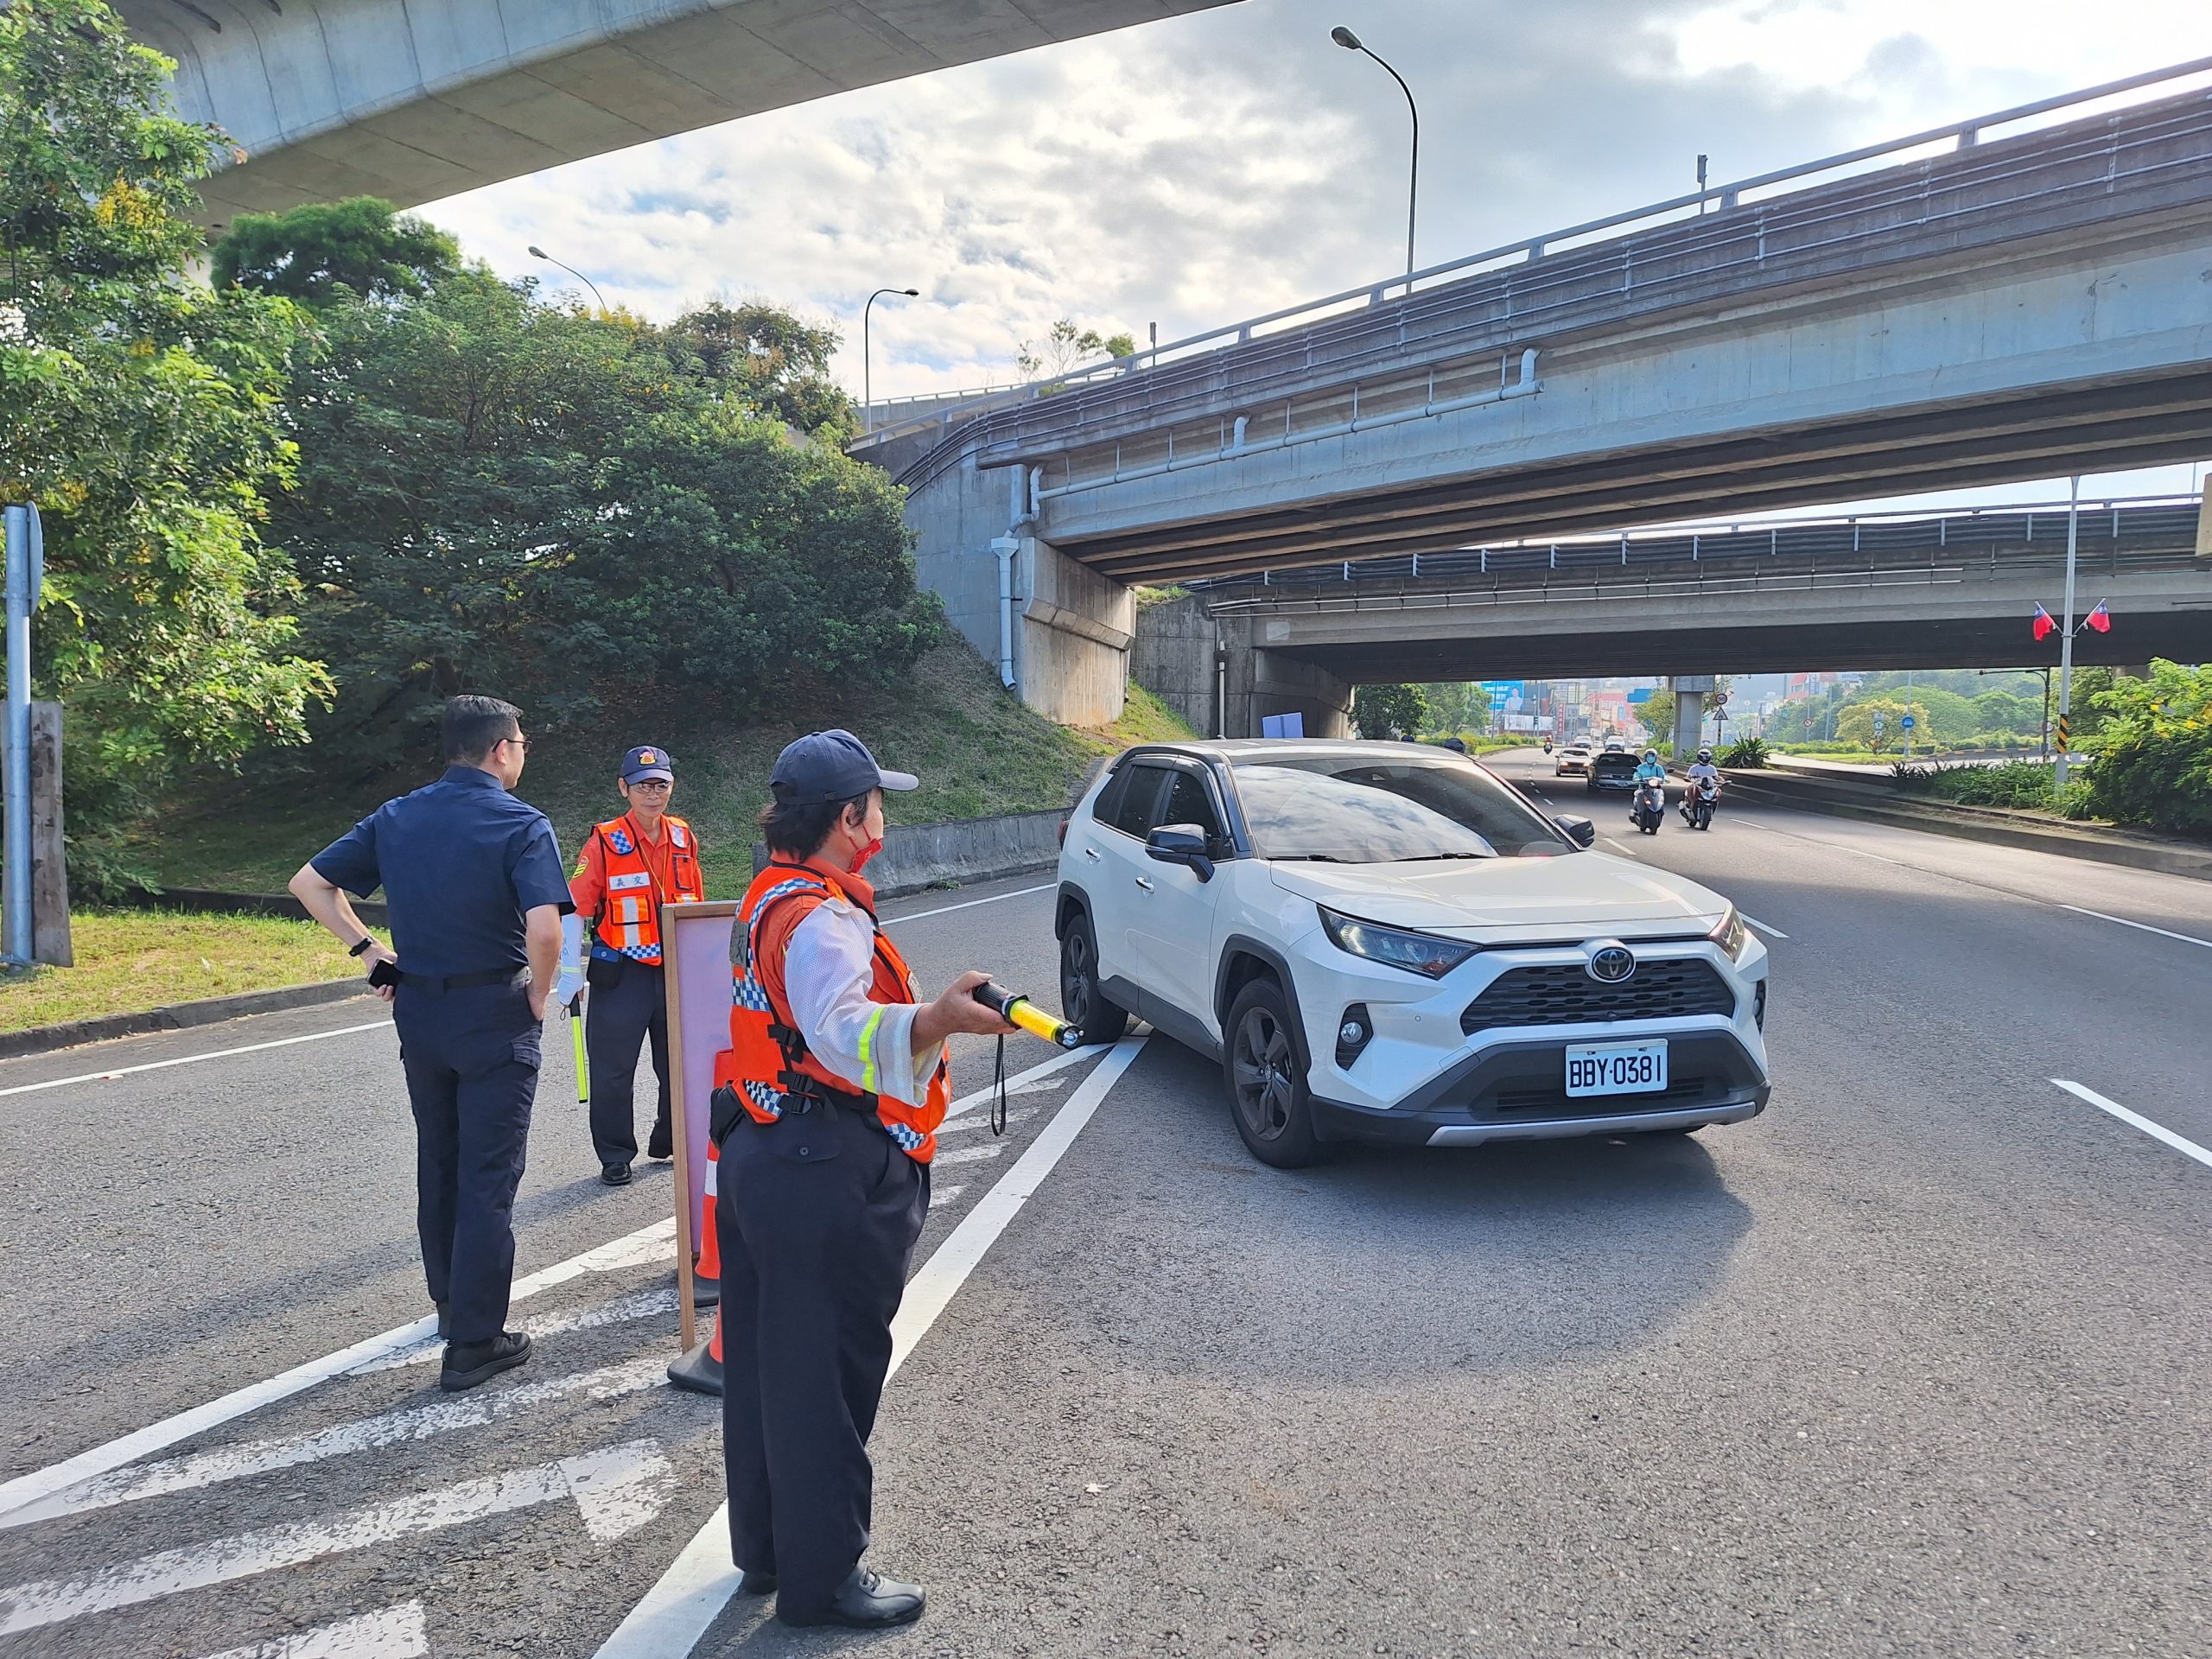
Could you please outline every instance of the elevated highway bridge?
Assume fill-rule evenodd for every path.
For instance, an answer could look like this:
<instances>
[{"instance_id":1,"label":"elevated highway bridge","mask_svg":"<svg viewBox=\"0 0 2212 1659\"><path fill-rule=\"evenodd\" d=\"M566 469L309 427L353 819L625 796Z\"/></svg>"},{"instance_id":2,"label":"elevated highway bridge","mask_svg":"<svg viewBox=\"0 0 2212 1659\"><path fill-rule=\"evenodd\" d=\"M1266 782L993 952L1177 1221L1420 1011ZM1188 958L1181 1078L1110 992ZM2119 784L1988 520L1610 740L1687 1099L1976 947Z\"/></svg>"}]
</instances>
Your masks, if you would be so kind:
<instances>
[{"instance_id":1,"label":"elevated highway bridge","mask_svg":"<svg viewBox=\"0 0 2212 1659\"><path fill-rule=\"evenodd\" d=\"M1135 614L1128 587L1396 556L1431 558L1480 541L1562 537L1634 524L2184 461L2212 454L2212 94L2185 83L2212 70L2210 59L1665 202L1246 322L1055 382L887 424L859 452L883 456L907 482L922 578L1030 702L1065 720L1099 719L1117 709ZM1839 626L1897 620L1887 590L1872 585L1836 609Z\"/></svg>"}]
</instances>

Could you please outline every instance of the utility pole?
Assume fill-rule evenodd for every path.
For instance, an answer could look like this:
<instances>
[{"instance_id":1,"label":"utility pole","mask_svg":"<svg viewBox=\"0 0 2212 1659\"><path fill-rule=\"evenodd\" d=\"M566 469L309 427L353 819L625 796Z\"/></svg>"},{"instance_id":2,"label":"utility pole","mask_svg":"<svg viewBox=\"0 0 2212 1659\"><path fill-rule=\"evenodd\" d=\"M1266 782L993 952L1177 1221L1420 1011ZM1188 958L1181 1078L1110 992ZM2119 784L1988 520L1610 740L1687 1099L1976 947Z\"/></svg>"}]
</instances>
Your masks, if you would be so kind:
<instances>
[{"instance_id":1,"label":"utility pole","mask_svg":"<svg viewBox=\"0 0 2212 1659\"><path fill-rule=\"evenodd\" d=\"M5 633L6 682L4 777L4 880L0 882L0 939L8 962L22 967L35 960L29 621L42 582L42 535L36 505L12 505L5 507Z\"/></svg>"},{"instance_id":2,"label":"utility pole","mask_svg":"<svg viewBox=\"0 0 2212 1659\"><path fill-rule=\"evenodd\" d=\"M2078 524L2079 475L2070 479L2064 589L2055 773L2055 785L2063 789L2069 779L2070 737L2070 704Z\"/></svg>"}]
</instances>

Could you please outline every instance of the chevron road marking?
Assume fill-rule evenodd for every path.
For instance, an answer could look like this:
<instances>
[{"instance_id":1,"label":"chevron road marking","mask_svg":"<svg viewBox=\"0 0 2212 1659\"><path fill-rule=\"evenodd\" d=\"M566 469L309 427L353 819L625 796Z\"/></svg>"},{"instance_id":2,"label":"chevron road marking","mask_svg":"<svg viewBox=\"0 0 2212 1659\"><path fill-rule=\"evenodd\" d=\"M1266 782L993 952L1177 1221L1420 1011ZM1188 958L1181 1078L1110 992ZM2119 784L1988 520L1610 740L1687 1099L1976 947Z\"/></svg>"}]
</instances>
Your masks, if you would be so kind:
<instances>
[{"instance_id":1,"label":"chevron road marking","mask_svg":"<svg viewBox=\"0 0 2212 1659\"><path fill-rule=\"evenodd\" d=\"M576 1503L587 1533L599 1543L614 1540L652 1521L677 1484L676 1473L657 1443L648 1438L522 1470L473 1480L332 1517L295 1522L156 1553L128 1563L68 1579L34 1582L0 1591L0 1636L17 1633L416 1535L435 1532L512 1510L567 1499Z\"/></svg>"},{"instance_id":2,"label":"chevron road marking","mask_svg":"<svg viewBox=\"0 0 2212 1659\"><path fill-rule=\"evenodd\" d=\"M313 1630L209 1656L209 1659L422 1659L430 1652L423 1603L413 1601Z\"/></svg>"}]
</instances>

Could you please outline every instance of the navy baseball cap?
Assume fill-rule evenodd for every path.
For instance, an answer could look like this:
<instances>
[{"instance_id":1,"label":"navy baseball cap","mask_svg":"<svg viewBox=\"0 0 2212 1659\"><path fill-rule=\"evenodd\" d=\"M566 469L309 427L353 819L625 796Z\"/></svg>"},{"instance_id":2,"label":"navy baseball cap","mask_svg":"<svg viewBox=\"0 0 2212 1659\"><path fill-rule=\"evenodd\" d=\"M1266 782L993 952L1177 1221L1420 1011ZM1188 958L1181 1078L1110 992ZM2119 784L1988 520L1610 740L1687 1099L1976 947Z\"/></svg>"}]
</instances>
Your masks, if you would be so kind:
<instances>
[{"instance_id":1,"label":"navy baseball cap","mask_svg":"<svg viewBox=\"0 0 2212 1659\"><path fill-rule=\"evenodd\" d=\"M672 759L665 749L652 745L640 745L626 752L621 765L621 782L633 784L648 779L673 780Z\"/></svg>"},{"instance_id":2,"label":"navy baseball cap","mask_svg":"<svg viewBox=\"0 0 2212 1659\"><path fill-rule=\"evenodd\" d=\"M802 736L785 747L778 758L772 774L771 789L777 804L789 805L825 804L859 798L874 788L901 791L917 789L919 780L913 774L882 769L867 747L849 731L832 729Z\"/></svg>"}]
</instances>

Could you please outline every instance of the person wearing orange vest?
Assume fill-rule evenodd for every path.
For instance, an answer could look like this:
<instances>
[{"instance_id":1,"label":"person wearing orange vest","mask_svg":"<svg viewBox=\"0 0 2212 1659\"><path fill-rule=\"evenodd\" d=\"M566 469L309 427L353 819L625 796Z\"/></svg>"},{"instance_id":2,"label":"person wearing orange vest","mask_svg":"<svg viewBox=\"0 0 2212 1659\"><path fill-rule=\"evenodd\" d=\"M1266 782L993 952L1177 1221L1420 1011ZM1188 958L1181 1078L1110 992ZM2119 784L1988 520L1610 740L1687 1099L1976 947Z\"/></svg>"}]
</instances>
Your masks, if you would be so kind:
<instances>
[{"instance_id":1,"label":"person wearing orange vest","mask_svg":"<svg viewBox=\"0 0 2212 1659\"><path fill-rule=\"evenodd\" d=\"M590 992L586 1030L590 1130L606 1184L628 1185L638 1151L633 1096L634 1075L642 1046L649 1040L658 1091L657 1115L647 1146L651 1158L672 1157L669 1046L659 911L663 904L704 899L698 839L689 823L665 811L673 791L672 760L664 748L642 744L626 753L617 785L629 808L620 817L600 823L587 836L569 890L576 912L565 919L562 974L555 987L555 999L569 1006L588 983ZM588 966L583 957L583 928L588 922L593 934Z\"/></svg>"},{"instance_id":2,"label":"person wearing orange vest","mask_svg":"<svg viewBox=\"0 0 2212 1659\"><path fill-rule=\"evenodd\" d=\"M866 1569L873 1472L866 1450L892 1354L891 1329L926 1212L936 1132L950 1101L944 1039L953 1033L1003 1033L1012 1028L971 995L988 976L964 972L935 1001L921 1003L913 975L876 920L874 891L859 873L882 844L884 791L916 788L912 775L883 770L857 737L837 729L799 738L778 758L761 824L771 860L749 887L735 922L731 1046L717 1058L711 1133L721 1149L717 1219L721 1260L724 1440L733 1560L748 1594L777 1593L777 1616L787 1624L880 1628L919 1618L925 1592Z\"/></svg>"}]
</instances>

